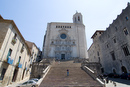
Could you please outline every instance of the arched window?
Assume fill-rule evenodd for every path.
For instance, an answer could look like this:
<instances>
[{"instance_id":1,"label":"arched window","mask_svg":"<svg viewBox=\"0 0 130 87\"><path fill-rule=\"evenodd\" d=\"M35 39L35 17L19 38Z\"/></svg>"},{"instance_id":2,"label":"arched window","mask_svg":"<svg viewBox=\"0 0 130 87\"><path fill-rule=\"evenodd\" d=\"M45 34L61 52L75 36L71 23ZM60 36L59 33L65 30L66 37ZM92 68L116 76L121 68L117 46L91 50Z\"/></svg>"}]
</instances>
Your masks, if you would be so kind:
<instances>
[{"instance_id":1,"label":"arched window","mask_svg":"<svg viewBox=\"0 0 130 87\"><path fill-rule=\"evenodd\" d=\"M78 15L78 21L80 21L80 17Z\"/></svg>"},{"instance_id":2,"label":"arched window","mask_svg":"<svg viewBox=\"0 0 130 87\"><path fill-rule=\"evenodd\" d=\"M75 18L75 23L76 21L76 16Z\"/></svg>"},{"instance_id":3,"label":"arched window","mask_svg":"<svg viewBox=\"0 0 130 87\"><path fill-rule=\"evenodd\" d=\"M113 73L116 74L116 70L114 69L113 68Z\"/></svg>"}]
</instances>

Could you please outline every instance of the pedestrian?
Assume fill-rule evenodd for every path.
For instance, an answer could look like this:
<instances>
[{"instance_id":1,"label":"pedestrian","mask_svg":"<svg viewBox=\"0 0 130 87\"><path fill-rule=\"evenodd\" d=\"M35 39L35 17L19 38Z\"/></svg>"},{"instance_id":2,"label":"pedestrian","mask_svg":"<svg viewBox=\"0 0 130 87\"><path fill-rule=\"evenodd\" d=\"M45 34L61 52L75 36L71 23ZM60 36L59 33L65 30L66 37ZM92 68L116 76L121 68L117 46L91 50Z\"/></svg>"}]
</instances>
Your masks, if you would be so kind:
<instances>
[{"instance_id":1,"label":"pedestrian","mask_svg":"<svg viewBox=\"0 0 130 87\"><path fill-rule=\"evenodd\" d=\"M116 83L114 82L113 81L113 85L116 87Z\"/></svg>"},{"instance_id":2,"label":"pedestrian","mask_svg":"<svg viewBox=\"0 0 130 87\"><path fill-rule=\"evenodd\" d=\"M67 69L67 76L69 76L69 69Z\"/></svg>"},{"instance_id":3,"label":"pedestrian","mask_svg":"<svg viewBox=\"0 0 130 87\"><path fill-rule=\"evenodd\" d=\"M106 78L106 82L108 85L109 81L108 78Z\"/></svg>"},{"instance_id":4,"label":"pedestrian","mask_svg":"<svg viewBox=\"0 0 130 87\"><path fill-rule=\"evenodd\" d=\"M59 63L57 64L60 64L60 60Z\"/></svg>"}]
</instances>

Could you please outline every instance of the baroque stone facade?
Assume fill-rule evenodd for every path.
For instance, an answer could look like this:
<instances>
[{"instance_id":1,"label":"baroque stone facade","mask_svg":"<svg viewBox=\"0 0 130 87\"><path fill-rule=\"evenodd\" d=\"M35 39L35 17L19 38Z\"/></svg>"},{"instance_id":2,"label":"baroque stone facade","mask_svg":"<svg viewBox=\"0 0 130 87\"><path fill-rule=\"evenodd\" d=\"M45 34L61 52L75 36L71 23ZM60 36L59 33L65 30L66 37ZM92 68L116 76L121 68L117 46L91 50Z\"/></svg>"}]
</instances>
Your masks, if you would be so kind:
<instances>
[{"instance_id":1,"label":"baroque stone facade","mask_svg":"<svg viewBox=\"0 0 130 87\"><path fill-rule=\"evenodd\" d=\"M126 73L130 73L130 41L130 9L130 4L129 2L127 6L124 10L123 9L121 14L117 16L116 21L115 19L111 25L110 23L110 25L106 30L101 33L100 31L96 31L94 35L92 36L93 40L93 44L92 45L89 49L88 51L89 55L89 61L92 62L96 60L96 61L101 63L102 66L101 69L103 73L115 73L122 74L123 72ZM93 51L97 52L93 55L89 54L92 53L89 51ZM95 56L95 60L93 60L93 56ZM99 62L99 58L100 56L100 60Z\"/></svg>"},{"instance_id":2,"label":"baroque stone facade","mask_svg":"<svg viewBox=\"0 0 130 87\"><path fill-rule=\"evenodd\" d=\"M76 12L76 14L74 14L73 19L73 23L62 23L54 22L48 23L47 29L46 33L44 37L43 50L43 57L46 58L55 58L59 60L67 60L75 58L87 58L87 47L86 42L85 27L83 23L82 17L81 13Z\"/></svg>"}]
</instances>

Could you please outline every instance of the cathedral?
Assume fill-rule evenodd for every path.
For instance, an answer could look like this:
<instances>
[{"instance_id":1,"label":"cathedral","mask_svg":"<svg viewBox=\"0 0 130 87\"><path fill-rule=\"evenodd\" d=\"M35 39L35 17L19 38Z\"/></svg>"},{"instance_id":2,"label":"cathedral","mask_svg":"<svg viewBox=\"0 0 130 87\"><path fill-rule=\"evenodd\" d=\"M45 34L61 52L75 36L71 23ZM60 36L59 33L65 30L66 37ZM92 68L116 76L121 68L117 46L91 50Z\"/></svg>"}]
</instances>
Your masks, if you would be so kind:
<instances>
[{"instance_id":1,"label":"cathedral","mask_svg":"<svg viewBox=\"0 0 130 87\"><path fill-rule=\"evenodd\" d=\"M69 23L55 22L48 23L46 33L44 37L42 53L43 58L54 58L58 60L68 60L76 58L86 58L88 57L87 50L86 38L85 29L85 25L83 23L82 14L77 12L73 15L73 23Z\"/></svg>"}]
</instances>

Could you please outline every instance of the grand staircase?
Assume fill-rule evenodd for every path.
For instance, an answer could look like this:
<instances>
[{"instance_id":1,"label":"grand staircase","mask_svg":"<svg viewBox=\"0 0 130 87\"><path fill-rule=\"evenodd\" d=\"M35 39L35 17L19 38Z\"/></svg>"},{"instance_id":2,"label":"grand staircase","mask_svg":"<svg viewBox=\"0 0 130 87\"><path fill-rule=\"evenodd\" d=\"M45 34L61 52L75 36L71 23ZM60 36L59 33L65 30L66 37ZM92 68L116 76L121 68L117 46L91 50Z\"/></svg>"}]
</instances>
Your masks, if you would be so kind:
<instances>
[{"instance_id":1,"label":"grand staircase","mask_svg":"<svg viewBox=\"0 0 130 87\"><path fill-rule=\"evenodd\" d=\"M39 87L104 87L104 86L100 84L100 83L95 80L94 80L84 71L80 68L81 66L81 64L79 63L73 63L73 61L64 61L62 62L55 62L52 66L50 70L42 82ZM67 76L67 69L69 69L69 76Z\"/></svg>"}]
</instances>

